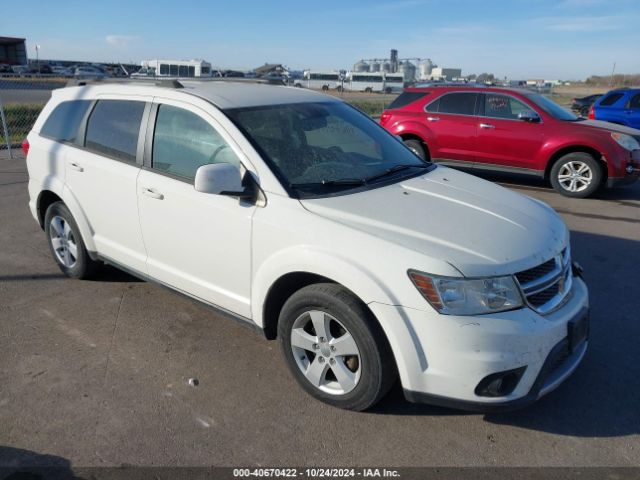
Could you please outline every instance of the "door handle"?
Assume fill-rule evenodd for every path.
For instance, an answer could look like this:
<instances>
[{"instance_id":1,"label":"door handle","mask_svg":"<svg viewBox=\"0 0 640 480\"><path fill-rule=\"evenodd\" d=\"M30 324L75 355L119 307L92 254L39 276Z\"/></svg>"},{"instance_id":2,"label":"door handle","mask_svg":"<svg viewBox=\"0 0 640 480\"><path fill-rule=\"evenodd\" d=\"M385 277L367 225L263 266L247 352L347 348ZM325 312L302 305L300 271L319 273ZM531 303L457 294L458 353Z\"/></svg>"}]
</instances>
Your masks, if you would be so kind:
<instances>
[{"instance_id":1,"label":"door handle","mask_svg":"<svg viewBox=\"0 0 640 480\"><path fill-rule=\"evenodd\" d=\"M479 126L484 129L494 129L495 127L494 125L483 123L482 122Z\"/></svg>"},{"instance_id":2,"label":"door handle","mask_svg":"<svg viewBox=\"0 0 640 480\"><path fill-rule=\"evenodd\" d=\"M82 166L77 163L73 162L70 162L67 164L70 169L75 170L79 172L83 172L84 170Z\"/></svg>"},{"instance_id":3,"label":"door handle","mask_svg":"<svg viewBox=\"0 0 640 480\"><path fill-rule=\"evenodd\" d=\"M144 187L142 189L142 193L145 195L155 199L162 200L163 200L164 196L164 195L152 188L148 188Z\"/></svg>"},{"instance_id":4,"label":"door handle","mask_svg":"<svg viewBox=\"0 0 640 480\"><path fill-rule=\"evenodd\" d=\"M440 118L438 117L428 116L427 119L429 122L435 122L440 120Z\"/></svg>"}]
</instances>

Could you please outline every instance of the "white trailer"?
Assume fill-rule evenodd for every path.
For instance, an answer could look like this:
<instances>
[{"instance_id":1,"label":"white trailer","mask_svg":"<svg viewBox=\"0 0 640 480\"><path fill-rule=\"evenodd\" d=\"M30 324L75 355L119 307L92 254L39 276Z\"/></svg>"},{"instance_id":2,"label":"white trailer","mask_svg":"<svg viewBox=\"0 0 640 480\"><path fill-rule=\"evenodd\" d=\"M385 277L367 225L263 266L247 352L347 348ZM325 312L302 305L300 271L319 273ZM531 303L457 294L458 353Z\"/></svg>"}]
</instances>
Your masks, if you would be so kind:
<instances>
[{"instance_id":1,"label":"white trailer","mask_svg":"<svg viewBox=\"0 0 640 480\"><path fill-rule=\"evenodd\" d=\"M340 79L340 73L336 71L305 70L303 73L303 78L294 81L294 86L299 87L304 87L312 89L319 89L324 90L335 89L341 84Z\"/></svg>"},{"instance_id":2,"label":"white trailer","mask_svg":"<svg viewBox=\"0 0 640 480\"><path fill-rule=\"evenodd\" d=\"M404 87L404 74L386 73L384 75L384 93L391 93L402 92Z\"/></svg>"},{"instance_id":3,"label":"white trailer","mask_svg":"<svg viewBox=\"0 0 640 480\"><path fill-rule=\"evenodd\" d=\"M369 93L374 92L384 92L384 77L382 73L351 72L347 73L347 80L345 83L345 89L353 91L360 91Z\"/></svg>"},{"instance_id":4,"label":"white trailer","mask_svg":"<svg viewBox=\"0 0 640 480\"><path fill-rule=\"evenodd\" d=\"M211 77L212 73L211 64L202 60L146 60L141 62L141 70L131 75L133 77L155 77L190 78Z\"/></svg>"}]
</instances>

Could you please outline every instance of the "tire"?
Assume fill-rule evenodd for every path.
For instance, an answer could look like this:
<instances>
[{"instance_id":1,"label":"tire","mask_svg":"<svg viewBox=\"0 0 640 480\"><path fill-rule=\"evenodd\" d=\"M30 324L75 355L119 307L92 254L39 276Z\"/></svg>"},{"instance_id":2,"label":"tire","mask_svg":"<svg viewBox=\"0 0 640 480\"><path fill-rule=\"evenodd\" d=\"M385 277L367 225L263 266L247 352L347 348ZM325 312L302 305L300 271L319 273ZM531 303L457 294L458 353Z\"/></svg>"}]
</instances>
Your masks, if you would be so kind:
<instances>
[{"instance_id":1,"label":"tire","mask_svg":"<svg viewBox=\"0 0 640 480\"><path fill-rule=\"evenodd\" d=\"M394 358L383 331L364 304L344 288L336 284L324 283L307 286L294 293L285 303L279 316L278 333L283 354L287 364L294 377L304 390L317 399L333 406L349 410L362 411L374 405L389 391L397 376ZM320 325L317 331L315 325Z\"/></svg>"},{"instance_id":2,"label":"tire","mask_svg":"<svg viewBox=\"0 0 640 480\"><path fill-rule=\"evenodd\" d=\"M368 87L364 89L365 93L372 93L372 89L369 87Z\"/></svg>"},{"instance_id":3,"label":"tire","mask_svg":"<svg viewBox=\"0 0 640 480\"><path fill-rule=\"evenodd\" d=\"M565 196L575 198L584 198L589 196L596 192L602 183L604 173L601 164L591 155L584 152L574 152L563 156L557 160L551 168L550 177L551 184L556 191Z\"/></svg>"},{"instance_id":4,"label":"tire","mask_svg":"<svg viewBox=\"0 0 640 480\"><path fill-rule=\"evenodd\" d=\"M83 279L92 277L99 269L101 263L92 260L89 256L77 225L71 213L63 202L55 202L48 207L44 220L45 232L51 254L61 271L67 276L71 278Z\"/></svg>"},{"instance_id":5,"label":"tire","mask_svg":"<svg viewBox=\"0 0 640 480\"><path fill-rule=\"evenodd\" d=\"M322 87L322 91L328 91L329 89L330 88L326 85L323 85Z\"/></svg>"},{"instance_id":6,"label":"tire","mask_svg":"<svg viewBox=\"0 0 640 480\"><path fill-rule=\"evenodd\" d=\"M404 145L408 148L417 156L426 162L428 160L427 155L425 149L423 145L419 140L413 139L403 140Z\"/></svg>"},{"instance_id":7,"label":"tire","mask_svg":"<svg viewBox=\"0 0 640 480\"><path fill-rule=\"evenodd\" d=\"M385 93L388 94L392 93L392 89L390 87L386 87L388 88L385 88Z\"/></svg>"}]
</instances>

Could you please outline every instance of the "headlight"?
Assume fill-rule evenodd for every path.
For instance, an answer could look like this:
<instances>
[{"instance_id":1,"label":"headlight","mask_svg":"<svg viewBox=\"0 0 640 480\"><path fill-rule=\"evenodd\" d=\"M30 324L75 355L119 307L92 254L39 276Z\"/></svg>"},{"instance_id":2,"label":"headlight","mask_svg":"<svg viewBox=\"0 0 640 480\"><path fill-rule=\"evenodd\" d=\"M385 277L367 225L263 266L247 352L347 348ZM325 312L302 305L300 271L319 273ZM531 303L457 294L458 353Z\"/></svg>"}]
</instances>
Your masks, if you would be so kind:
<instances>
[{"instance_id":1,"label":"headlight","mask_svg":"<svg viewBox=\"0 0 640 480\"><path fill-rule=\"evenodd\" d=\"M640 149L640 143L633 137L629 135L616 132L612 132L611 137L621 146L626 149L630 151Z\"/></svg>"},{"instance_id":2,"label":"headlight","mask_svg":"<svg viewBox=\"0 0 640 480\"><path fill-rule=\"evenodd\" d=\"M412 282L424 297L439 313L453 315L473 315L497 312L514 309L523 306L523 301L519 290L513 278L509 276L474 279L440 277L410 270L408 274Z\"/></svg>"}]
</instances>

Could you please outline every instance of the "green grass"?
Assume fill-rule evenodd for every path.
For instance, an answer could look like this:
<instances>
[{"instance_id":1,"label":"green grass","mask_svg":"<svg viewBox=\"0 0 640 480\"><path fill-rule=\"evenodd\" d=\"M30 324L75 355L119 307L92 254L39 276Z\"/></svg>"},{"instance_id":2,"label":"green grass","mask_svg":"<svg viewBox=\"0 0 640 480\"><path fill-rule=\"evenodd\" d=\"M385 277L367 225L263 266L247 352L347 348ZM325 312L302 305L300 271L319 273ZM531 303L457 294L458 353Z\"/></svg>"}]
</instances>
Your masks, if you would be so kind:
<instances>
[{"instance_id":1,"label":"green grass","mask_svg":"<svg viewBox=\"0 0 640 480\"><path fill-rule=\"evenodd\" d=\"M346 101L366 114L372 117L376 118L380 116L384 110L391 102L382 100L361 100L355 99L351 100L347 99Z\"/></svg>"},{"instance_id":2,"label":"green grass","mask_svg":"<svg viewBox=\"0 0 640 480\"><path fill-rule=\"evenodd\" d=\"M9 104L3 106L8 132L9 130L9 139L12 145L20 145L33 126L44 105L42 104ZM7 141L5 135L4 129L2 124L0 124L0 145L6 145Z\"/></svg>"}]
</instances>

